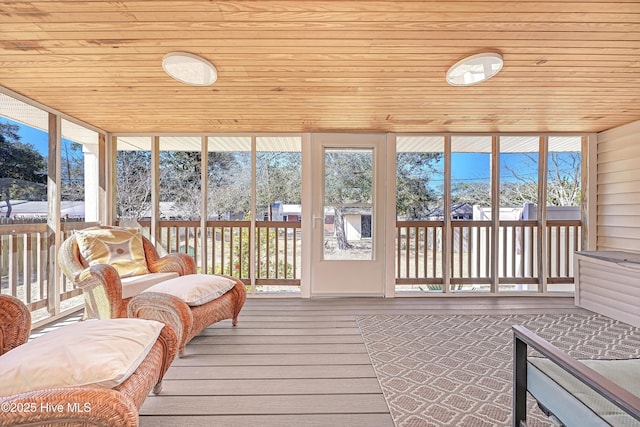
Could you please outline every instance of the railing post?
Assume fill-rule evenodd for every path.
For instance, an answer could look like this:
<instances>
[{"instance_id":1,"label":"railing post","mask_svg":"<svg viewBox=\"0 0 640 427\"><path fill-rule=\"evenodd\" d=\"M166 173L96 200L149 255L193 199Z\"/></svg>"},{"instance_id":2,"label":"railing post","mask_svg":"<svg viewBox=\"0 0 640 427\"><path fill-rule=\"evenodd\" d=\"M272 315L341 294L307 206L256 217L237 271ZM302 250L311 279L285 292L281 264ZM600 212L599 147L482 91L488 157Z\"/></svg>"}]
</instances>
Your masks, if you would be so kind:
<instances>
[{"instance_id":1,"label":"railing post","mask_svg":"<svg viewBox=\"0 0 640 427\"><path fill-rule=\"evenodd\" d=\"M9 244L8 248L9 256L9 263L8 267L9 271L8 278L9 281L10 295L17 296L18 270L18 243L17 236L14 234L9 236Z\"/></svg>"}]
</instances>

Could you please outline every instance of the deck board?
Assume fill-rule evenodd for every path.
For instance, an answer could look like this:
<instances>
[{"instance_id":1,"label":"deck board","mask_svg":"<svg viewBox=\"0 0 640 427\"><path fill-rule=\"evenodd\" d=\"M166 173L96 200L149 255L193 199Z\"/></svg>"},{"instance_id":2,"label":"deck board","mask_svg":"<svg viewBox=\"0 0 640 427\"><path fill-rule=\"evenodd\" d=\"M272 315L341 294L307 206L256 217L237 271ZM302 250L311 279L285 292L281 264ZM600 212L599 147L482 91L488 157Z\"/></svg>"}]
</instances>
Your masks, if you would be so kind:
<instances>
[{"instance_id":1,"label":"deck board","mask_svg":"<svg viewBox=\"0 0 640 427\"><path fill-rule=\"evenodd\" d=\"M262 414L260 415L237 415L215 416L147 416L141 418L141 426L146 427L200 427L204 426L227 427L255 426L264 427L324 427L328 426L363 427L395 427L389 414L306 414L292 415L288 414L268 415Z\"/></svg>"},{"instance_id":2,"label":"deck board","mask_svg":"<svg viewBox=\"0 0 640 427\"><path fill-rule=\"evenodd\" d=\"M202 395L194 396L179 395L149 396L141 408L140 415L220 415L241 414L248 415L271 414L300 414L379 413L384 414L389 412L386 402L381 392L376 393L295 395L291 394L237 396L233 395L220 396L214 395Z\"/></svg>"},{"instance_id":3,"label":"deck board","mask_svg":"<svg viewBox=\"0 0 640 427\"><path fill-rule=\"evenodd\" d=\"M364 298L318 299L276 298L249 298L240 316L238 327L232 327L228 319L207 328L186 347L186 357L175 360L165 376L163 391L159 396L150 395L140 410L140 426L202 426L206 425L243 427L256 426L266 427L311 426L390 427L394 425L356 321L358 316L377 314L396 315L538 313L564 313L585 311L574 306L573 297L478 297L471 298L406 298L384 299Z\"/></svg>"},{"instance_id":4,"label":"deck board","mask_svg":"<svg viewBox=\"0 0 640 427\"><path fill-rule=\"evenodd\" d=\"M259 354L247 355L194 354L188 354L184 358L175 360L171 366L191 366L195 365L224 366L241 366L245 365L256 366L267 366L278 365L282 366L295 365L349 365L370 364L370 360L368 354L352 354L348 353L334 354L315 354L311 353L290 355L286 354L274 355L263 355ZM191 352L191 348L187 348L187 352Z\"/></svg>"},{"instance_id":5,"label":"deck board","mask_svg":"<svg viewBox=\"0 0 640 427\"><path fill-rule=\"evenodd\" d=\"M158 396L149 396L141 409L141 426L198 426L205 425L228 426L394 426L356 321L358 316L378 314L407 315L478 313L482 314L562 312L578 311L570 298L533 297L521 298L478 298L407 298L385 299L359 298L327 299L250 298L243 309L236 328L228 321L220 322L206 329L187 346L185 358L175 360L165 377L163 392Z\"/></svg>"},{"instance_id":6,"label":"deck board","mask_svg":"<svg viewBox=\"0 0 640 427\"><path fill-rule=\"evenodd\" d=\"M276 379L293 378L304 379L327 378L339 378L343 379L354 378L376 378L375 372L371 364L347 365L302 365L294 366L290 365L272 366L249 366L245 365L233 366L178 366L174 364L166 374L164 379L217 379L221 380L230 379L240 380L245 379Z\"/></svg>"},{"instance_id":7,"label":"deck board","mask_svg":"<svg viewBox=\"0 0 640 427\"><path fill-rule=\"evenodd\" d=\"M281 395L284 389L290 394L298 395L317 394L369 394L381 392L378 381L375 375L371 378L333 378L315 379L305 378L283 379L279 378L238 380L234 379L196 379L167 380L163 384L163 389L166 394L183 396L194 395L223 396L230 395L238 396L255 395L258 390L261 395Z\"/></svg>"}]
</instances>

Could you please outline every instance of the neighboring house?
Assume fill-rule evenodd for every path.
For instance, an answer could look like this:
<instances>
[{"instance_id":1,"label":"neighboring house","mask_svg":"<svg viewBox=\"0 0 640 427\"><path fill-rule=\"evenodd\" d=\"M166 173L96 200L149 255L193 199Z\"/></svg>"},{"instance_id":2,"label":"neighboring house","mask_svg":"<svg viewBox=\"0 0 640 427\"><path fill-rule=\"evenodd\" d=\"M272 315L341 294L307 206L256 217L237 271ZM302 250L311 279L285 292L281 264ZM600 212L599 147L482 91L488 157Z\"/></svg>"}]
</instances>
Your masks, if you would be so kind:
<instances>
[{"instance_id":1,"label":"neighboring house","mask_svg":"<svg viewBox=\"0 0 640 427\"><path fill-rule=\"evenodd\" d=\"M451 219L460 220L472 220L474 208L471 204L467 203L456 203L451 205ZM427 219L436 220L442 220L444 217L444 207L440 207L434 209L427 214Z\"/></svg>"},{"instance_id":2,"label":"neighboring house","mask_svg":"<svg viewBox=\"0 0 640 427\"><path fill-rule=\"evenodd\" d=\"M48 208L47 201L37 201L11 200L11 218L39 218L46 219L48 215ZM80 219L85 218L85 201L61 201L61 208L60 210L61 218ZM7 205L5 201L0 201L0 218L5 218L7 211Z\"/></svg>"},{"instance_id":3,"label":"neighboring house","mask_svg":"<svg viewBox=\"0 0 640 427\"><path fill-rule=\"evenodd\" d=\"M285 204L279 201L272 204L269 209L269 212L265 214L265 220L279 221L283 221L296 222L301 221L301 216L302 210L301 205L297 204Z\"/></svg>"}]
</instances>

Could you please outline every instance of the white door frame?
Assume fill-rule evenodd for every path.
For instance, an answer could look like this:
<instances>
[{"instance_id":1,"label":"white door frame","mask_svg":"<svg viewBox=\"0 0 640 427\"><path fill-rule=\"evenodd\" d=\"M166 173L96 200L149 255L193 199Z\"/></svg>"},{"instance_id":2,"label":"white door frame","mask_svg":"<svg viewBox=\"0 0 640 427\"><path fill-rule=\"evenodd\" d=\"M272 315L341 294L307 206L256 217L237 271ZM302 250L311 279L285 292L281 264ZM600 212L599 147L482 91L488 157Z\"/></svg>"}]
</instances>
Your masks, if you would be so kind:
<instances>
[{"instance_id":1,"label":"white door frame","mask_svg":"<svg viewBox=\"0 0 640 427\"><path fill-rule=\"evenodd\" d=\"M383 296L387 294L387 276L389 256L393 256L393 249L389 254L387 245L388 235L388 217L385 213L388 208L386 194L389 186L386 178L388 172L386 138L385 134L320 134L311 134L305 155L303 150L303 199L309 208L303 209L303 236L308 244L303 246L303 255L306 265L302 277L302 296ZM323 243L324 217L323 184L324 178L324 147L347 148L372 148L374 152L374 194L373 201L374 211L372 227L373 231L373 260L344 261L324 260L322 247ZM395 234L395 215L392 215L394 220L391 236ZM390 266L393 267L393 257Z\"/></svg>"}]
</instances>

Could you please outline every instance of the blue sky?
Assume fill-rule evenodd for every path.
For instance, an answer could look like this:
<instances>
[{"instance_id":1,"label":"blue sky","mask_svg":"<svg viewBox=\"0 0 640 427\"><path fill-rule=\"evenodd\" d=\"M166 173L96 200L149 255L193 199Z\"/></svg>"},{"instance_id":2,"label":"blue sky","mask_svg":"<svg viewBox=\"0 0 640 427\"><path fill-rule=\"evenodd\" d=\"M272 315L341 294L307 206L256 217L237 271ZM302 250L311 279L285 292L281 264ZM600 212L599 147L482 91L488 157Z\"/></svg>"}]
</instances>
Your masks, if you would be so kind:
<instances>
[{"instance_id":1,"label":"blue sky","mask_svg":"<svg viewBox=\"0 0 640 427\"><path fill-rule=\"evenodd\" d=\"M453 177L454 181L488 181L489 161L489 156L485 154L465 153L455 153L454 158L455 162L453 166ZM31 143L41 153L46 156L48 151L48 136L46 132L27 126L3 117L2 120L20 126L20 134L22 143ZM435 180L437 183L441 178Z\"/></svg>"},{"instance_id":2,"label":"blue sky","mask_svg":"<svg viewBox=\"0 0 640 427\"><path fill-rule=\"evenodd\" d=\"M48 133L22 124L11 120L4 117L1 118L3 122L17 125L21 128L18 133L21 138L21 142L26 143L32 144L40 153L46 156L48 152Z\"/></svg>"},{"instance_id":3,"label":"blue sky","mask_svg":"<svg viewBox=\"0 0 640 427\"><path fill-rule=\"evenodd\" d=\"M452 182L489 182L490 172L490 155L486 153L453 153L452 154ZM6 118L2 117L3 121L20 126L20 133L22 143L30 143L41 153L46 157L48 152L48 133L19 123ZM523 156L515 153L505 156L503 153L501 163L501 179L504 181L513 180L511 172L505 167L508 165L515 169L519 169L519 173L528 175L537 174L537 170L531 170L531 165L526 163L524 157L519 161L517 156ZM443 177L438 177L431 180L435 184L442 182ZM437 167L442 170L443 159L441 159Z\"/></svg>"}]
</instances>

